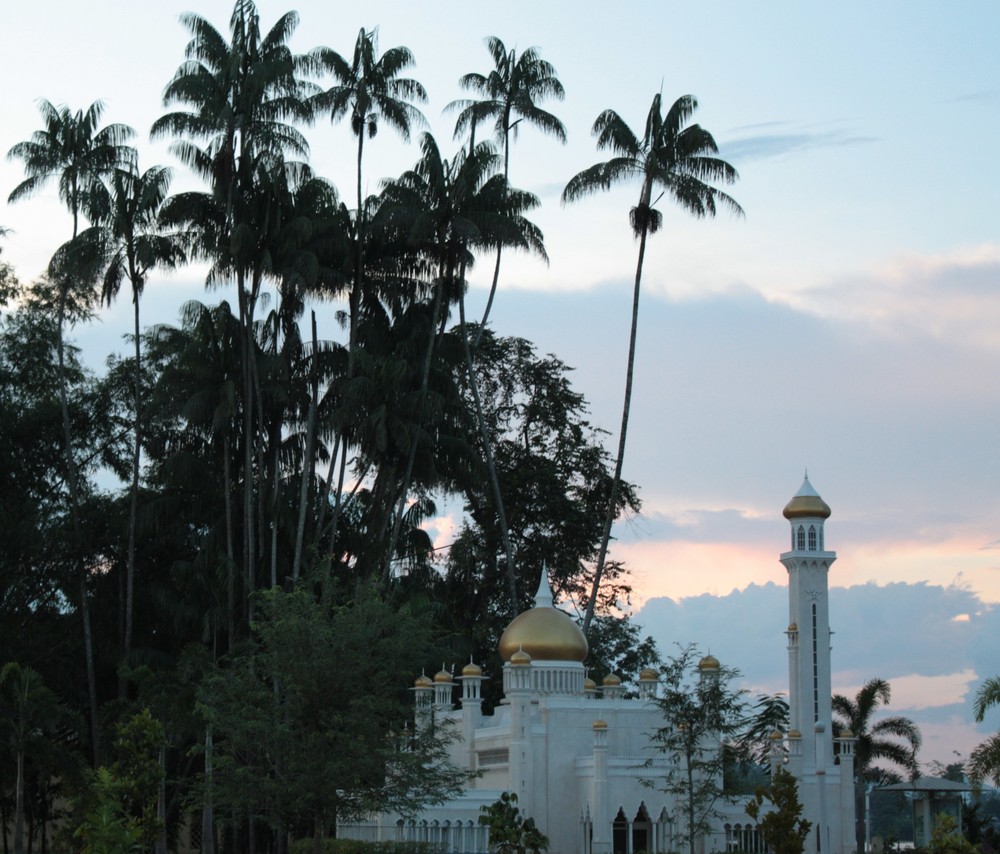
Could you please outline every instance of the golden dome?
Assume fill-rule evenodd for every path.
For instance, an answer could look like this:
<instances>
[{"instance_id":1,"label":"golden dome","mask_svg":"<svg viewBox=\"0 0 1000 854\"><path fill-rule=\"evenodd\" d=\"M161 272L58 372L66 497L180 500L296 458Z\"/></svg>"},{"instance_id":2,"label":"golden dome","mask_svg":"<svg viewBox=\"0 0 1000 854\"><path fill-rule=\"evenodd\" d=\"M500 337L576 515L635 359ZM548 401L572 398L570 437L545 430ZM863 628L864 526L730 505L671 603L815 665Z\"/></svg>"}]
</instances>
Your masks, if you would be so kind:
<instances>
[{"instance_id":1,"label":"golden dome","mask_svg":"<svg viewBox=\"0 0 1000 854\"><path fill-rule=\"evenodd\" d=\"M499 643L499 651L503 660L512 662L512 656L521 648L535 660L583 662L588 655L588 643L583 633L575 621L565 613L553 607L553 601L544 570L535 601L535 606L514 618L504 631Z\"/></svg>"},{"instance_id":2,"label":"golden dome","mask_svg":"<svg viewBox=\"0 0 1000 854\"><path fill-rule=\"evenodd\" d=\"M482 668L470 660L471 661L462 668L462 677L482 677Z\"/></svg>"},{"instance_id":3,"label":"golden dome","mask_svg":"<svg viewBox=\"0 0 1000 854\"><path fill-rule=\"evenodd\" d=\"M593 726L593 730L607 730L608 724L603 720L599 719L594 721Z\"/></svg>"},{"instance_id":4,"label":"golden dome","mask_svg":"<svg viewBox=\"0 0 1000 854\"><path fill-rule=\"evenodd\" d=\"M656 669L650 668L645 668L640 673L639 677L640 681L658 681L659 673Z\"/></svg>"},{"instance_id":5,"label":"golden dome","mask_svg":"<svg viewBox=\"0 0 1000 854\"><path fill-rule=\"evenodd\" d=\"M801 738L801 732L796 729L793 729L788 732L788 737L797 739Z\"/></svg>"},{"instance_id":6,"label":"golden dome","mask_svg":"<svg viewBox=\"0 0 1000 854\"><path fill-rule=\"evenodd\" d=\"M717 658L716 658L710 654L703 657L698 664L699 670L705 671L706 670L718 670L720 667L720 663Z\"/></svg>"},{"instance_id":7,"label":"golden dome","mask_svg":"<svg viewBox=\"0 0 1000 854\"><path fill-rule=\"evenodd\" d=\"M596 683L591 678L587 677L584 681L584 691L592 691L596 690Z\"/></svg>"},{"instance_id":8,"label":"golden dome","mask_svg":"<svg viewBox=\"0 0 1000 854\"><path fill-rule=\"evenodd\" d=\"M798 632L798 628L797 623L793 622L789 624L787 631L790 632Z\"/></svg>"},{"instance_id":9,"label":"golden dome","mask_svg":"<svg viewBox=\"0 0 1000 854\"><path fill-rule=\"evenodd\" d=\"M839 738L846 739L853 739L854 735L852 731L848 728L842 731Z\"/></svg>"},{"instance_id":10,"label":"golden dome","mask_svg":"<svg viewBox=\"0 0 1000 854\"><path fill-rule=\"evenodd\" d=\"M783 514L786 519L805 518L828 518L831 514L831 509L814 489L806 476L803 483L798 492L788 503L783 510Z\"/></svg>"},{"instance_id":11,"label":"golden dome","mask_svg":"<svg viewBox=\"0 0 1000 854\"><path fill-rule=\"evenodd\" d=\"M611 673L604 677L602 681L602 685L607 686L620 686L622 682L621 678L615 674Z\"/></svg>"},{"instance_id":12,"label":"golden dome","mask_svg":"<svg viewBox=\"0 0 1000 854\"><path fill-rule=\"evenodd\" d=\"M783 739L782 733L776 730L771 734L770 739L773 741L778 741Z\"/></svg>"},{"instance_id":13,"label":"golden dome","mask_svg":"<svg viewBox=\"0 0 1000 854\"><path fill-rule=\"evenodd\" d=\"M452 683L452 675L446 670L442 668L439 672L435 674L434 679L435 683Z\"/></svg>"},{"instance_id":14,"label":"golden dome","mask_svg":"<svg viewBox=\"0 0 1000 854\"><path fill-rule=\"evenodd\" d=\"M422 674L414 680L414 688L424 688L431 687L433 684L432 680L424 674Z\"/></svg>"},{"instance_id":15,"label":"golden dome","mask_svg":"<svg viewBox=\"0 0 1000 854\"><path fill-rule=\"evenodd\" d=\"M520 648L510 656L509 663L514 666L526 666L530 665L532 659L530 654L523 650L523 648Z\"/></svg>"}]
</instances>

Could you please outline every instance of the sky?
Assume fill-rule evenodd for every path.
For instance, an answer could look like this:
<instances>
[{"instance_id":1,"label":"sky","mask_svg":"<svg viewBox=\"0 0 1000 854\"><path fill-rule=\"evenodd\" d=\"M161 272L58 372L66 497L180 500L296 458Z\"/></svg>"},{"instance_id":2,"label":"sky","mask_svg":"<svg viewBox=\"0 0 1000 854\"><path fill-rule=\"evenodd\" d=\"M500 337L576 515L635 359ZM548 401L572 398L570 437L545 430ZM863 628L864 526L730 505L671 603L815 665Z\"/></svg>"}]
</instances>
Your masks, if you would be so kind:
<instances>
[{"instance_id":1,"label":"sky","mask_svg":"<svg viewBox=\"0 0 1000 854\"><path fill-rule=\"evenodd\" d=\"M459 76L490 68L482 38L496 34L510 47L538 46L565 85L566 100L545 104L568 128L565 146L526 127L512 150L511 181L542 199L533 219L544 231L549 264L530 257L505 258L492 324L499 333L522 336L574 367L573 382L589 398L593 423L614 434L619 424L636 248L627 219L638 192L632 185L565 207L558 200L568 178L600 159L589 130L598 113L610 106L640 133L653 95L698 97L697 116L741 175L731 192L747 215L699 221L664 202L664 229L650 240L645 262L633 407L623 475L639 485L643 512L617 526L614 552L634 573L634 617L668 655L677 643L695 642L743 672L748 690L774 692L786 686L787 576L777 559L789 536L781 511L805 472L833 510L826 543L840 555L830 574L835 692L853 694L870 677L892 682L892 712L913 717L924 733L923 760L951 761L1000 725L1000 712L975 728L970 703L981 680L1000 671L1000 163L995 153L1000 130L1000 5L993 2L662 3L509 2L496 6L453 2L341 4L260 0L264 28L292 7L301 15L293 49L326 45L347 54L361 27L378 27L381 49L405 43L417 57L413 73L431 95L423 113L443 152L458 150L444 106L460 96ZM4 8L0 148L5 151L38 128L37 98L78 109L103 99L106 120L137 127L143 166L176 165L175 190L197 186L160 143L147 142L148 127L163 111L161 92L182 59L187 36L179 14L193 10L224 31L232 6L223 0L94 1L49 0ZM12 207L3 201L22 176L18 162L0 162L0 224L14 230L3 242L4 257L25 281L38 274L71 227L53 189ZM352 197L353 149L348 127L321 120L309 132L313 167ZM225 292L205 293L198 269L151 280L142 304L146 323L174 322L185 299L220 300ZM366 191L416 162L417 146L384 129L366 149ZM110 351L124 351L130 308L126 299L74 334L97 366ZM483 304L492 264L471 272L470 312ZM321 307L331 336L337 334L329 305ZM451 525L442 517L435 532L444 543Z\"/></svg>"}]
</instances>

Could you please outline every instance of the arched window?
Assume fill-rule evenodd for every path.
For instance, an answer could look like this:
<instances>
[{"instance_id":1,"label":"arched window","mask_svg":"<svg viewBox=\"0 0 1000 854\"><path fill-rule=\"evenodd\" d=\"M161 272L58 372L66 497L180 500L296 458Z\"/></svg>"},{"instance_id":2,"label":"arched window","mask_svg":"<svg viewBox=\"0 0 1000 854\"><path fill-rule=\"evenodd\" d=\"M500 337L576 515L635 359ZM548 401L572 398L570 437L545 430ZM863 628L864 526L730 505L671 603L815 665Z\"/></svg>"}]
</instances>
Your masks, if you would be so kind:
<instances>
[{"instance_id":1,"label":"arched window","mask_svg":"<svg viewBox=\"0 0 1000 854\"><path fill-rule=\"evenodd\" d=\"M804 527L800 525L797 531L797 549L801 550L805 550L805 532Z\"/></svg>"},{"instance_id":2,"label":"arched window","mask_svg":"<svg viewBox=\"0 0 1000 854\"><path fill-rule=\"evenodd\" d=\"M823 531L822 526L819 531L819 550L823 551L825 549L823 535Z\"/></svg>"},{"instance_id":3,"label":"arched window","mask_svg":"<svg viewBox=\"0 0 1000 854\"><path fill-rule=\"evenodd\" d=\"M817 549L817 536L816 529L814 525L810 525L808 532L808 546L809 550L814 551Z\"/></svg>"}]
</instances>

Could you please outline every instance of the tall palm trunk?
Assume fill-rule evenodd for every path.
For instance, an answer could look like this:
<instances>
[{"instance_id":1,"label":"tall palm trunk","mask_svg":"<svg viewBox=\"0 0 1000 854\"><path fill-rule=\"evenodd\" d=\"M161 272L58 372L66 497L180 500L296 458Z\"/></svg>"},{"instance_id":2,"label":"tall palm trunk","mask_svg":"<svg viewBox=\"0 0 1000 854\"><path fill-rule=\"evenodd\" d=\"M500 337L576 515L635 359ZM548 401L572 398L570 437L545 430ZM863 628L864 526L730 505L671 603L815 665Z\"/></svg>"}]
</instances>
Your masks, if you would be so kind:
<instances>
[{"instance_id":1,"label":"tall palm trunk","mask_svg":"<svg viewBox=\"0 0 1000 854\"><path fill-rule=\"evenodd\" d=\"M78 474L72 452L72 431L69 413L64 344L65 319L69 284L63 275L59 283L58 315L57 320L57 357L59 372L59 395L64 437L64 454L65 476L69 492L74 558L76 563L84 639L84 650L87 675L92 747L92 759L95 769L100 763L100 748L96 675L94 662L92 633L87 586L87 572L81 551L83 547L82 528L79 515L80 509ZM70 196L73 218L73 240L78 236L78 208L77 193L75 184Z\"/></svg>"},{"instance_id":2,"label":"tall palm trunk","mask_svg":"<svg viewBox=\"0 0 1000 854\"><path fill-rule=\"evenodd\" d=\"M497 514L506 560L506 573L511 604L515 614L518 610L517 588L512 549L506 515L491 443L487 429L472 358L472 354L466 328L464 293L463 287L459 300L460 326L469 385L473 398L476 416L489 474L495 509ZM461 278L464 283L464 264ZM499 248L497 262L499 266Z\"/></svg>"},{"instance_id":3,"label":"tall palm trunk","mask_svg":"<svg viewBox=\"0 0 1000 854\"><path fill-rule=\"evenodd\" d=\"M311 317L312 342L313 352L310 368L310 400L307 418L306 445L304 450L300 486L298 515L292 573L293 580L298 580L302 555L309 489L309 485L312 479L312 474L318 402L318 381L316 361L318 352L318 345L316 315L312 310Z\"/></svg>"},{"instance_id":4,"label":"tall palm trunk","mask_svg":"<svg viewBox=\"0 0 1000 854\"><path fill-rule=\"evenodd\" d=\"M253 384L249 365L250 355L249 340L251 336L248 301L245 289L245 272L241 269L237 274L237 284L241 332L240 338L241 358L241 370L243 386L243 526L244 564L243 568L246 586L245 597L247 621L252 623L254 616L253 593L256 588L256 536L253 501L253 447L255 443L253 433Z\"/></svg>"},{"instance_id":5,"label":"tall palm trunk","mask_svg":"<svg viewBox=\"0 0 1000 854\"><path fill-rule=\"evenodd\" d=\"M473 347L478 348L484 330L488 321L498 284L502 253L502 246L498 245L496 258L490 291ZM504 176L505 182L509 181L509 127L504 139ZM473 130L472 137L473 141L475 135Z\"/></svg>"},{"instance_id":6,"label":"tall palm trunk","mask_svg":"<svg viewBox=\"0 0 1000 854\"><path fill-rule=\"evenodd\" d=\"M617 515L617 509L630 409L633 380L641 277L648 232L648 226L643 224L640 235L639 251L634 284L630 333L623 407L617 455L608 504L591 592L588 602L582 627L583 633L587 633L592 622L606 561L613 523Z\"/></svg>"},{"instance_id":7,"label":"tall palm trunk","mask_svg":"<svg viewBox=\"0 0 1000 854\"><path fill-rule=\"evenodd\" d=\"M133 290L135 363L134 370L134 412L132 474L126 566L125 625L123 647L123 662L127 667L131 651L133 634L134 592L134 583L137 543L138 510L141 437L141 355L140 332L140 312L138 291ZM124 677L119 677L119 698L124 699L127 687Z\"/></svg>"}]
</instances>

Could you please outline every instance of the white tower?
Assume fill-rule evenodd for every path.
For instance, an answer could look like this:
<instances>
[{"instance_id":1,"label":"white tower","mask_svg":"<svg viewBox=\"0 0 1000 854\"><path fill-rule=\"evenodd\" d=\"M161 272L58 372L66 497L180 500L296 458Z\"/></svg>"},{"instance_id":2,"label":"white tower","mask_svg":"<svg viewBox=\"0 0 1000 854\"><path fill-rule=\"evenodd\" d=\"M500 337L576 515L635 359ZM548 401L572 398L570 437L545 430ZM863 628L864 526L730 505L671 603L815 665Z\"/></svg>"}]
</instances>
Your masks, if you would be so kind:
<instances>
[{"instance_id":1,"label":"white tower","mask_svg":"<svg viewBox=\"0 0 1000 854\"><path fill-rule=\"evenodd\" d=\"M783 514L791 524L791 548L779 558L789 574L789 621L788 630L790 729L788 735L789 769L798 779L804 817L813 823L812 840L806 851L836 854L853 851L854 799L852 795L853 763L849 757L851 744L838 744L845 756L835 757L831 720L831 634L829 618L828 573L837 555L825 547L824 524L831 514L830 508L813 488L807 475L800 489L784 508Z\"/></svg>"}]
</instances>

